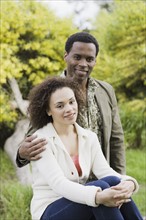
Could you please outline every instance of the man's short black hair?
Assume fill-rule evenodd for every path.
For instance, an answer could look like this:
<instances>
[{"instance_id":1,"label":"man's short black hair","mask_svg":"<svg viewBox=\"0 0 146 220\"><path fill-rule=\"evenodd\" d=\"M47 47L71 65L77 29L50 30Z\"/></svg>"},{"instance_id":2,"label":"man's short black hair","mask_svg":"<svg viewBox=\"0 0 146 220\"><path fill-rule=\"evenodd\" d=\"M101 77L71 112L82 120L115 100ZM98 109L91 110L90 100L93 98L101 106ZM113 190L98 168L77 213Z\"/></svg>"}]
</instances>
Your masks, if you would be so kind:
<instances>
[{"instance_id":1,"label":"man's short black hair","mask_svg":"<svg viewBox=\"0 0 146 220\"><path fill-rule=\"evenodd\" d=\"M95 45L96 49L96 57L99 51L99 45L96 39L90 34L86 32L79 32L77 33L76 33L70 36L67 40L65 46L65 50L68 54L69 53L72 47L74 42L80 42L89 43L93 43Z\"/></svg>"}]
</instances>

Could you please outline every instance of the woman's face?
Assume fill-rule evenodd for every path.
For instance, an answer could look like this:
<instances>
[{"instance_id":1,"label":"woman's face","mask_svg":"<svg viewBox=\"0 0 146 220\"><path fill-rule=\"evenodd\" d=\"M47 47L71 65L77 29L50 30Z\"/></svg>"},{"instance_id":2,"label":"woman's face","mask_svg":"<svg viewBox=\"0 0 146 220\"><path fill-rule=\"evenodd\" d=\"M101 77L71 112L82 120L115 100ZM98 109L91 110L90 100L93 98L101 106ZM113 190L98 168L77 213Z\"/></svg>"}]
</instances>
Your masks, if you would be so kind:
<instances>
[{"instance_id":1,"label":"woman's face","mask_svg":"<svg viewBox=\"0 0 146 220\"><path fill-rule=\"evenodd\" d=\"M67 87L63 87L65 88L58 89L53 93L52 94L50 98L49 108L48 115L52 116L53 120L53 123L56 124L63 126L64 125L69 125L75 123L77 117L78 111L78 107L77 103L73 90Z\"/></svg>"}]
</instances>

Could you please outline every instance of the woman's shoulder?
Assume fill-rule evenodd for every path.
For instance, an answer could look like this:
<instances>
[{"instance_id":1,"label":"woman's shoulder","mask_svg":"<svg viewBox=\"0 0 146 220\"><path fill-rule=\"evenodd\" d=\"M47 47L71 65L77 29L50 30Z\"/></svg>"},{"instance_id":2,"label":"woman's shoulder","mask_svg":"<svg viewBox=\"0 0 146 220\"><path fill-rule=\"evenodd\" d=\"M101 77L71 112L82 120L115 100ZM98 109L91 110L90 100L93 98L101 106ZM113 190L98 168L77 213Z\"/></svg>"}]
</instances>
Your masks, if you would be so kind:
<instances>
[{"instance_id":1,"label":"woman's shoulder","mask_svg":"<svg viewBox=\"0 0 146 220\"><path fill-rule=\"evenodd\" d=\"M53 135L54 133L53 127L52 123L48 123L47 125L43 126L44 127L37 129L39 130L36 130L34 134L38 136L38 137L45 136L43 137L47 136L48 137Z\"/></svg>"}]
</instances>

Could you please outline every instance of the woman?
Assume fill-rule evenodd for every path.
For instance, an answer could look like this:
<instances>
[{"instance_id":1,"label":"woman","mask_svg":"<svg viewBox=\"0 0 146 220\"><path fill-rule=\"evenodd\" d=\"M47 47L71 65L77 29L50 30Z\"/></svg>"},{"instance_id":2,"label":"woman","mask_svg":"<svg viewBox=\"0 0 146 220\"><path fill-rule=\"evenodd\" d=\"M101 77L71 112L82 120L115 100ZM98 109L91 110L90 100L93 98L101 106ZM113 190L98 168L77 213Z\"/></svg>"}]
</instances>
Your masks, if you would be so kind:
<instances>
[{"instance_id":1,"label":"woman","mask_svg":"<svg viewBox=\"0 0 146 220\"><path fill-rule=\"evenodd\" d=\"M100 220L143 220L137 208L131 198L132 194L138 190L138 186L137 182L134 178L127 176L123 176L119 174L110 167L104 157L96 134L88 130L81 128L76 122L78 112L78 108L82 107L84 103L81 92L77 85L71 80L58 77L45 79L46 80L32 90L29 97L30 103L29 107L30 121L33 127L38 129L35 133L38 138L46 138L48 143L45 150L42 154L41 159L31 162L33 179L33 197L31 203L31 209L32 219L37 220L89 220L93 219ZM92 171L98 180L91 182L87 182Z\"/></svg>"}]
</instances>

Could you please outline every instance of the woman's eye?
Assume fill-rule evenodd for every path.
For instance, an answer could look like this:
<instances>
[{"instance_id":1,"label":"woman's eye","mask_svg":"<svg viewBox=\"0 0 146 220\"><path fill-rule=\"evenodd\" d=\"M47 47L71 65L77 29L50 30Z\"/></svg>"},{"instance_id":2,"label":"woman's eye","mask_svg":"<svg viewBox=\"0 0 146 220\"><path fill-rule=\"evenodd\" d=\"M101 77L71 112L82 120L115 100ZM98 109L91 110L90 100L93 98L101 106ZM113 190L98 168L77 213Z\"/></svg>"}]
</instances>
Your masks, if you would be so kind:
<instances>
[{"instance_id":1,"label":"woman's eye","mask_svg":"<svg viewBox=\"0 0 146 220\"><path fill-rule=\"evenodd\" d=\"M76 101L74 100L73 100L69 102L71 103L69 104L72 104Z\"/></svg>"},{"instance_id":2,"label":"woman's eye","mask_svg":"<svg viewBox=\"0 0 146 220\"><path fill-rule=\"evenodd\" d=\"M62 108L64 106L62 105L58 105L57 108Z\"/></svg>"}]
</instances>

